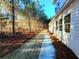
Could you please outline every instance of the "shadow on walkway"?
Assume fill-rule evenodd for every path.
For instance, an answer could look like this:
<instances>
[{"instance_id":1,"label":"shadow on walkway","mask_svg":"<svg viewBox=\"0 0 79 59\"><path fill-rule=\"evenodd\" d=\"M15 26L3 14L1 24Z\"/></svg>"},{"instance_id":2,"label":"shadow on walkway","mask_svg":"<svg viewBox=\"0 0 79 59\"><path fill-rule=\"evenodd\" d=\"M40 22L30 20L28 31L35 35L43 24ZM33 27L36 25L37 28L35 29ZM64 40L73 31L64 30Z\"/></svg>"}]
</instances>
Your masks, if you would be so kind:
<instances>
[{"instance_id":1,"label":"shadow on walkway","mask_svg":"<svg viewBox=\"0 0 79 59\"><path fill-rule=\"evenodd\" d=\"M32 40L31 38L28 42L26 42L23 44L18 48L14 50L8 54L3 57L0 57L0 59L38 59L39 53L40 55L41 46L43 41L44 35L44 33L39 33L33 37L32 36ZM41 39L40 40L40 38L41 38Z\"/></svg>"},{"instance_id":2,"label":"shadow on walkway","mask_svg":"<svg viewBox=\"0 0 79 59\"><path fill-rule=\"evenodd\" d=\"M2 57L6 55L11 52L17 48L18 48L23 44L26 42L27 42L35 35L37 34L33 33L25 33L27 34L18 33L18 35L17 33L15 37L8 36L4 36L0 38L1 39L0 42L0 57Z\"/></svg>"}]
</instances>

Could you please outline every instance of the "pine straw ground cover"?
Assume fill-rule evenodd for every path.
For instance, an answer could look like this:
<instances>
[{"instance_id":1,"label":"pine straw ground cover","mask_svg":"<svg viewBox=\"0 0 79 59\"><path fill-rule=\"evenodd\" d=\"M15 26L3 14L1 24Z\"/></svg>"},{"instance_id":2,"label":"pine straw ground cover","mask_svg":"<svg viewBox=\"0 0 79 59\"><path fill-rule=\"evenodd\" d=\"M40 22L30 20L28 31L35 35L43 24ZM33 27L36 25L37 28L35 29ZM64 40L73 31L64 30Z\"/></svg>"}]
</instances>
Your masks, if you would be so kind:
<instances>
[{"instance_id":1,"label":"pine straw ground cover","mask_svg":"<svg viewBox=\"0 0 79 59\"><path fill-rule=\"evenodd\" d=\"M15 49L21 46L24 42L28 42L36 33L34 32L28 33L30 32L26 33L17 33L14 37L10 36L8 36L1 34L0 37L0 57L2 57L9 53ZM1 38L1 36L2 36L2 37Z\"/></svg>"},{"instance_id":2,"label":"pine straw ground cover","mask_svg":"<svg viewBox=\"0 0 79 59\"><path fill-rule=\"evenodd\" d=\"M54 46L56 50L56 59L79 59L77 57L73 52L73 51L60 41L59 40L58 38L51 33L49 34L51 39L52 39L52 43Z\"/></svg>"}]
</instances>

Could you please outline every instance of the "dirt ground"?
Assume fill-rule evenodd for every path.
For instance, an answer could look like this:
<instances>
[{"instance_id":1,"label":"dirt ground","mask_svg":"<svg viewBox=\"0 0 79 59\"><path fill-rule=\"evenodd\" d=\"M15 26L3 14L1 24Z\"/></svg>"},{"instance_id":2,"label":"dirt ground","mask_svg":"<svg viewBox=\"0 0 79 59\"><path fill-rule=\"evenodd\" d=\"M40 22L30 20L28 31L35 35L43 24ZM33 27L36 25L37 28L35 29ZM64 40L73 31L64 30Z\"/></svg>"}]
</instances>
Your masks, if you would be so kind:
<instances>
[{"instance_id":1,"label":"dirt ground","mask_svg":"<svg viewBox=\"0 0 79 59\"><path fill-rule=\"evenodd\" d=\"M52 43L54 46L56 50L56 59L78 59L76 55L75 55L71 49L70 49L64 44L60 41L59 40L56 36L53 36L53 33L51 33L49 34L51 39L52 39Z\"/></svg>"},{"instance_id":2,"label":"dirt ground","mask_svg":"<svg viewBox=\"0 0 79 59\"><path fill-rule=\"evenodd\" d=\"M0 40L0 57L2 57L7 54L14 50L15 49L19 47L25 42L29 41L36 33L32 32L31 33L27 32L29 33L17 33L15 36L11 37L13 36L9 36L3 35L5 36L1 37L0 38L1 39L3 40Z\"/></svg>"}]
</instances>

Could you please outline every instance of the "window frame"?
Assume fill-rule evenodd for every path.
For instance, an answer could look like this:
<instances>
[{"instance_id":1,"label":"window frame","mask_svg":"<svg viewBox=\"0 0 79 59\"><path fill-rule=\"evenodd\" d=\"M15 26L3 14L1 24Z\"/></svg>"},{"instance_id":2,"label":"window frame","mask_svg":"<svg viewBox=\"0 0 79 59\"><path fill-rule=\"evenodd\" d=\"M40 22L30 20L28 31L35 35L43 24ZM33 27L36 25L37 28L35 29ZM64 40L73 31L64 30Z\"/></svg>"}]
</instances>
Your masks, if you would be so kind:
<instances>
[{"instance_id":1,"label":"window frame","mask_svg":"<svg viewBox=\"0 0 79 59\"><path fill-rule=\"evenodd\" d=\"M56 30L58 30L58 21L56 21Z\"/></svg>"},{"instance_id":2,"label":"window frame","mask_svg":"<svg viewBox=\"0 0 79 59\"><path fill-rule=\"evenodd\" d=\"M71 16L70 18L71 14L70 13L68 14L64 17L64 22L65 28L65 32L70 33L70 22Z\"/></svg>"},{"instance_id":3,"label":"window frame","mask_svg":"<svg viewBox=\"0 0 79 59\"><path fill-rule=\"evenodd\" d=\"M59 21L59 30L62 31L62 26L63 28L62 23L62 17Z\"/></svg>"}]
</instances>

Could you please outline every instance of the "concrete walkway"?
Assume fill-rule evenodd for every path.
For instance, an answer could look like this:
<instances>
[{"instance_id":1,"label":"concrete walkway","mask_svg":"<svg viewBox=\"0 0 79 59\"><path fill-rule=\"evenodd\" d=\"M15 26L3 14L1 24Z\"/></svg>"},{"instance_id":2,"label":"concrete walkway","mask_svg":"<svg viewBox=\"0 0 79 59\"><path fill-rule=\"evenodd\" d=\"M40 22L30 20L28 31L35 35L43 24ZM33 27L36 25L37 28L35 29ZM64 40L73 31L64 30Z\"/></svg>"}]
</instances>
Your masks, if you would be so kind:
<instances>
[{"instance_id":1,"label":"concrete walkway","mask_svg":"<svg viewBox=\"0 0 79 59\"><path fill-rule=\"evenodd\" d=\"M40 52L39 59L55 59L55 49L53 45L52 47L52 43L51 40L48 35L47 33L44 37L44 39L42 43L41 51Z\"/></svg>"},{"instance_id":2,"label":"concrete walkway","mask_svg":"<svg viewBox=\"0 0 79 59\"><path fill-rule=\"evenodd\" d=\"M16 49L7 55L1 58L0 56L0 59L54 59L55 57L55 50L51 43L51 40L50 40L46 30L43 31L39 33L29 41L23 44L20 48Z\"/></svg>"}]
</instances>

